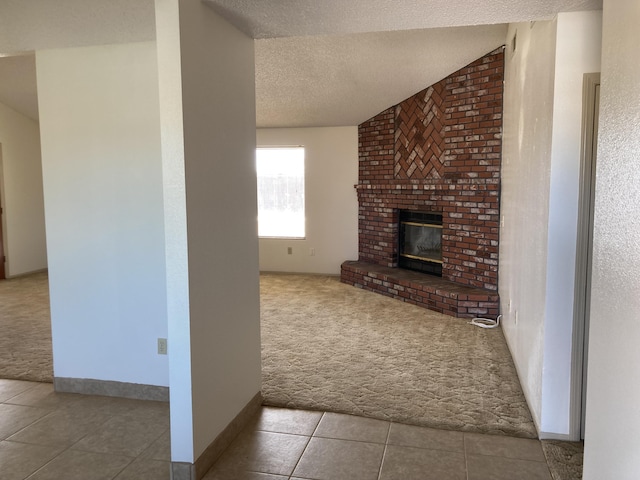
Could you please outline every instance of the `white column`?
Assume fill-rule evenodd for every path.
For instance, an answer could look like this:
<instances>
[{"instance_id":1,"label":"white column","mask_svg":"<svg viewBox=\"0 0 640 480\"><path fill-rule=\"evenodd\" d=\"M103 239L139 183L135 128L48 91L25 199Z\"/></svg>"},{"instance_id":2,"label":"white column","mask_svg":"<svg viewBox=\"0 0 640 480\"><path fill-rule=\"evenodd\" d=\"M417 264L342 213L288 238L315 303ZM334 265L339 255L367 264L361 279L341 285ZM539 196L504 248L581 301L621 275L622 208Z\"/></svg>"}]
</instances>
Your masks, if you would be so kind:
<instances>
[{"instance_id":1,"label":"white column","mask_svg":"<svg viewBox=\"0 0 640 480\"><path fill-rule=\"evenodd\" d=\"M172 454L172 462L194 463L209 445L260 390L261 377L259 325L259 295L255 153L254 45L252 41L198 0L156 0L156 10L164 187L169 335Z\"/></svg>"}]
</instances>

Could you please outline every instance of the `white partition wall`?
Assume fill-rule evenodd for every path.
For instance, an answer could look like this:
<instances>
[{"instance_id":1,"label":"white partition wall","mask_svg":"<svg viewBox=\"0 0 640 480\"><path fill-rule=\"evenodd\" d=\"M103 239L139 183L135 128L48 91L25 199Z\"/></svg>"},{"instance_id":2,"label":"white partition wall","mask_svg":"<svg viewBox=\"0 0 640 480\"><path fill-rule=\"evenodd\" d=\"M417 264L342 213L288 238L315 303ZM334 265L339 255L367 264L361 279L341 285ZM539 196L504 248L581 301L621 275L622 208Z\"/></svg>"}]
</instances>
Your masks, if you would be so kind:
<instances>
[{"instance_id":1,"label":"white partition wall","mask_svg":"<svg viewBox=\"0 0 640 480\"><path fill-rule=\"evenodd\" d=\"M545 305L544 344L541 436L545 438L549 436L568 439L571 434L571 397L574 302L579 189L580 183L582 110L584 73L600 72L602 15L600 11L560 13L557 19L553 113L553 125L549 201L548 240Z\"/></svg>"},{"instance_id":2,"label":"white partition wall","mask_svg":"<svg viewBox=\"0 0 640 480\"><path fill-rule=\"evenodd\" d=\"M167 338L161 162L156 54L154 42L37 51L37 69L51 302L54 366L54 377L133 383L165 387L169 385L168 358L157 354L157 337Z\"/></svg>"},{"instance_id":3,"label":"white partition wall","mask_svg":"<svg viewBox=\"0 0 640 480\"><path fill-rule=\"evenodd\" d=\"M556 21L550 22L537 22L533 28L526 24L510 25L508 34L509 44L516 35L516 52L511 47L506 50L501 208L502 220L500 239L500 294L502 305L504 333L513 357L534 420L539 430L542 417L542 387L544 343L544 314L547 254L547 229L549 210L549 186L551 166L551 151Z\"/></svg>"},{"instance_id":4,"label":"white partition wall","mask_svg":"<svg viewBox=\"0 0 640 480\"><path fill-rule=\"evenodd\" d=\"M157 0L157 41L36 51L41 122L42 151L51 294L55 378L132 384L171 389L172 458L179 474L194 474L194 464L236 417L259 396L261 377L256 206L254 57L253 42L200 2L192 0ZM157 338L168 338L168 355L157 354Z\"/></svg>"},{"instance_id":5,"label":"white partition wall","mask_svg":"<svg viewBox=\"0 0 640 480\"><path fill-rule=\"evenodd\" d=\"M254 158L255 140L254 46L252 40L234 28L202 3L190 0L157 0L156 5L163 160L168 302L169 308L172 462L187 464L195 463L211 443L259 392L261 387L256 181Z\"/></svg>"},{"instance_id":6,"label":"white partition wall","mask_svg":"<svg viewBox=\"0 0 640 480\"><path fill-rule=\"evenodd\" d=\"M509 26L506 56L501 208L502 220L500 244L500 291L504 333L512 353L533 417L541 436L569 439L573 434L571 426L571 402L574 286L581 156L582 86L584 73L599 72L602 13L598 11L560 13L554 21L517 24Z\"/></svg>"}]
</instances>

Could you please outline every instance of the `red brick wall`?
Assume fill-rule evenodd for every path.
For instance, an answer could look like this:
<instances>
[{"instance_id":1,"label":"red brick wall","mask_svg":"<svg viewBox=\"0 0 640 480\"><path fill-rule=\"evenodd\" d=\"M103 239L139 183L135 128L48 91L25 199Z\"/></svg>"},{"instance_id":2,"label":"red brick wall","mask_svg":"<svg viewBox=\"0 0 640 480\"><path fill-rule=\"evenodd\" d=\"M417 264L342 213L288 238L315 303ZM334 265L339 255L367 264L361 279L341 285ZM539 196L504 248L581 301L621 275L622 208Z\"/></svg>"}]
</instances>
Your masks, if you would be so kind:
<instances>
[{"instance_id":1,"label":"red brick wall","mask_svg":"<svg viewBox=\"0 0 640 480\"><path fill-rule=\"evenodd\" d=\"M443 278L459 284L497 291L501 143L503 82L503 52L500 48L399 104L382 112L359 126L359 182L357 186L359 201L359 260L391 267L397 266L397 231L398 209L443 213Z\"/></svg>"}]
</instances>

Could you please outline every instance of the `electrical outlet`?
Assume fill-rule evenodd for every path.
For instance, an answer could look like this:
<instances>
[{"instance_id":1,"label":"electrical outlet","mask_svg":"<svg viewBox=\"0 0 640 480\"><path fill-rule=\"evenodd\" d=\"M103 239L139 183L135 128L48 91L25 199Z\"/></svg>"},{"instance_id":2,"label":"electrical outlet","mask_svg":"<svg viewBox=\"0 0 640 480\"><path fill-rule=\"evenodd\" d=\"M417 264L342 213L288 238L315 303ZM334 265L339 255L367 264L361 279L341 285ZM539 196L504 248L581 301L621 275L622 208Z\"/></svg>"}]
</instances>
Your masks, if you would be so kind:
<instances>
[{"instance_id":1,"label":"electrical outlet","mask_svg":"<svg viewBox=\"0 0 640 480\"><path fill-rule=\"evenodd\" d=\"M310 248L309 251L309 255L311 256L315 256L315 248Z\"/></svg>"},{"instance_id":2,"label":"electrical outlet","mask_svg":"<svg viewBox=\"0 0 640 480\"><path fill-rule=\"evenodd\" d=\"M163 355L167 355L167 339L165 338L158 338L157 341L157 346L158 354Z\"/></svg>"},{"instance_id":3,"label":"electrical outlet","mask_svg":"<svg viewBox=\"0 0 640 480\"><path fill-rule=\"evenodd\" d=\"M518 312L516 309L515 314L515 325L519 324L518 323Z\"/></svg>"},{"instance_id":4,"label":"electrical outlet","mask_svg":"<svg viewBox=\"0 0 640 480\"><path fill-rule=\"evenodd\" d=\"M288 247L287 249L287 253L288 255L292 255L293 251L292 247Z\"/></svg>"}]
</instances>

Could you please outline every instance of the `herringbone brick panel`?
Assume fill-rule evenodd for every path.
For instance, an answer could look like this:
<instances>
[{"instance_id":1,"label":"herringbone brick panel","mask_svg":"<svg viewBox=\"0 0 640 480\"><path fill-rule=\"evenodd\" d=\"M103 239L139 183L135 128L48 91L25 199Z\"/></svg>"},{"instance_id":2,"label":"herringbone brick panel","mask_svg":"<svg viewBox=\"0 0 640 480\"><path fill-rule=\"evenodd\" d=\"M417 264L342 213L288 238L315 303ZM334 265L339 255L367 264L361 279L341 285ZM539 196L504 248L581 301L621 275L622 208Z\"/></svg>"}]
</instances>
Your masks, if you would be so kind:
<instances>
[{"instance_id":1,"label":"herringbone brick panel","mask_svg":"<svg viewBox=\"0 0 640 480\"><path fill-rule=\"evenodd\" d=\"M397 105L395 113L395 161L394 174L395 178L418 179L442 178L444 174L443 156L444 146L444 101L445 91L444 82L439 82Z\"/></svg>"}]
</instances>

